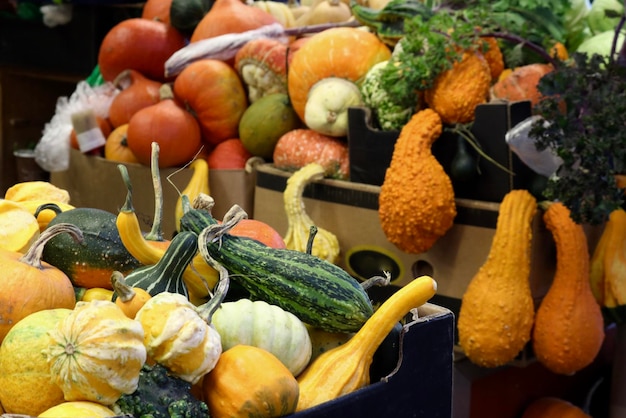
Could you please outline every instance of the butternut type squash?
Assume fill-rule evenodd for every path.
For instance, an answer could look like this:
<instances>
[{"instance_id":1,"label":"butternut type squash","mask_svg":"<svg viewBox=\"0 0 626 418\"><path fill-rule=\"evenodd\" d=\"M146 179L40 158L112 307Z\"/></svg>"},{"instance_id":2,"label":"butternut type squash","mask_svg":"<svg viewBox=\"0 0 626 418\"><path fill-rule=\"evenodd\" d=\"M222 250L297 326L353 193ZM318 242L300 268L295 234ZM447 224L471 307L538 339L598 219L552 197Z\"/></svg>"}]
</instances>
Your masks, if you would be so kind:
<instances>
[{"instance_id":1,"label":"butternut type squash","mask_svg":"<svg viewBox=\"0 0 626 418\"><path fill-rule=\"evenodd\" d=\"M529 282L530 268L530 249L532 237L532 221L537 209L535 199L527 190L514 190L505 195L501 203L495 233L487 259L470 282L463 296L458 320L459 344L472 362L483 367L496 367L512 361L530 339L534 318L534 306Z\"/></svg>"},{"instance_id":2,"label":"butternut type squash","mask_svg":"<svg viewBox=\"0 0 626 418\"><path fill-rule=\"evenodd\" d=\"M451 180L431 152L431 145L442 133L442 121L438 114L429 108L416 113L403 128L395 145L390 166L387 170L379 197L379 216L382 228L388 240L405 252L417 254L429 250L435 242L451 228L456 214L456 208Z\"/></svg>"},{"instance_id":3,"label":"butternut type squash","mask_svg":"<svg viewBox=\"0 0 626 418\"><path fill-rule=\"evenodd\" d=\"M601 310L592 293L589 280L589 255L587 241L582 225L573 222L568 207L559 202L549 204L543 216L544 222L553 235L556 246L557 263L553 283L537 310L533 335L533 348L538 360L547 368L555 373L568 375L577 372L592 362L600 350L604 337L604 326Z\"/></svg>"}]
</instances>

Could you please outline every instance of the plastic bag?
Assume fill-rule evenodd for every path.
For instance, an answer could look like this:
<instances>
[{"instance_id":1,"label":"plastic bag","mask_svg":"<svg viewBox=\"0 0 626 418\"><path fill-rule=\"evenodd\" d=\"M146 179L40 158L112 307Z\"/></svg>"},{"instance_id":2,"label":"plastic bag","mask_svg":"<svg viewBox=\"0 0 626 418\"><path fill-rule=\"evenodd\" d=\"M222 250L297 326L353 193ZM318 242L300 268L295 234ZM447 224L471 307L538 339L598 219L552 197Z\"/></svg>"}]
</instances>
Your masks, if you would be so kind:
<instances>
[{"instance_id":1,"label":"plastic bag","mask_svg":"<svg viewBox=\"0 0 626 418\"><path fill-rule=\"evenodd\" d=\"M529 136L530 130L534 122L540 120L540 116L534 115L517 124L506 133L505 139L511 150L531 169L537 173L546 177L550 177L554 175L564 161L550 148L539 151L536 147L534 139Z\"/></svg>"},{"instance_id":2,"label":"plastic bag","mask_svg":"<svg viewBox=\"0 0 626 418\"><path fill-rule=\"evenodd\" d=\"M73 128L71 120L71 114L91 108L96 115L104 118L108 117L108 113L112 99L120 91L114 87L112 83L106 83L98 85L92 87L87 81L80 81L77 85L75 90L70 97L60 97L57 101L55 113L51 120L44 126L43 135L35 149L35 161L45 170L51 172L63 171L69 169L69 152L70 148L69 139Z\"/></svg>"}]
</instances>

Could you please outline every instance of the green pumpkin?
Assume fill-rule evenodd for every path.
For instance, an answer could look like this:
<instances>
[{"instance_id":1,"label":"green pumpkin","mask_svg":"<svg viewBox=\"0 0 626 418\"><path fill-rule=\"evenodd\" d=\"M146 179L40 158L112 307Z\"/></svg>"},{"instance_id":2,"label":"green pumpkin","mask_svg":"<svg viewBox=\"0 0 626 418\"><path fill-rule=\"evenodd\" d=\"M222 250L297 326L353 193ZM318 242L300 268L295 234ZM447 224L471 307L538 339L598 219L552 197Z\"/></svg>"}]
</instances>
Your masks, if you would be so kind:
<instances>
[{"instance_id":1,"label":"green pumpkin","mask_svg":"<svg viewBox=\"0 0 626 418\"><path fill-rule=\"evenodd\" d=\"M210 9L213 6L214 0L172 0L170 8L170 24L180 32L185 35L190 36L199 22Z\"/></svg>"},{"instance_id":2,"label":"green pumpkin","mask_svg":"<svg viewBox=\"0 0 626 418\"><path fill-rule=\"evenodd\" d=\"M268 160L272 158L275 146L281 136L292 130L302 127L302 123L292 106L288 95L283 93L274 93L263 96L254 102L245 110L239 123L239 136L245 148L254 155Z\"/></svg>"}]
</instances>

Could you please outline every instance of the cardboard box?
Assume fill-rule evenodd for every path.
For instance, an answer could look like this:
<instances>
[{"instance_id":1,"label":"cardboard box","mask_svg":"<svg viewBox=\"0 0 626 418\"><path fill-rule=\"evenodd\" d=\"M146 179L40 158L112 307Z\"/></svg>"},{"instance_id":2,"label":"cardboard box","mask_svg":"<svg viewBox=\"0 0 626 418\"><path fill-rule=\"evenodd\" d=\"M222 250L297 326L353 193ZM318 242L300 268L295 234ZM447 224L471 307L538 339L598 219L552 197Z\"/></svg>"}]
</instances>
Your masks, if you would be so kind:
<instances>
[{"instance_id":1,"label":"cardboard box","mask_svg":"<svg viewBox=\"0 0 626 418\"><path fill-rule=\"evenodd\" d=\"M454 320L451 311L437 305L427 303L418 309L419 318L404 325L400 335L399 350L399 360L396 368L390 374L360 390L290 416L294 418L332 418L352 416L363 418L378 418L392 416L396 418L450 418L452 413L453 337Z\"/></svg>"},{"instance_id":2,"label":"cardboard box","mask_svg":"<svg viewBox=\"0 0 626 418\"><path fill-rule=\"evenodd\" d=\"M69 191L72 205L79 207L94 207L115 213L123 206L126 196L126 188L116 163L99 157L87 156L76 150L71 149L69 170L51 173L51 183ZM255 182L254 173L248 173L243 170L212 170L209 174L209 185L211 194L215 201L213 213L219 220L234 203L240 205L252 218ZM126 164L133 187L133 205L139 219L144 225L144 230L149 231L154 217L155 200L150 167L138 164ZM162 226L164 235L167 239L172 236L175 230L175 221L174 212L179 194L186 186L192 175L192 169L162 169L160 173L163 192L163 219Z\"/></svg>"},{"instance_id":3,"label":"cardboard box","mask_svg":"<svg viewBox=\"0 0 626 418\"><path fill-rule=\"evenodd\" d=\"M392 283L401 286L420 274L429 274L438 281L438 293L432 301L458 314L461 299L469 282L486 259L494 236L499 207L499 203L457 199L457 215L454 226L427 252L420 254L404 253L388 241L380 225L378 214L378 198L381 187L373 185L326 179L308 184L303 193L305 210L317 225L334 233L340 242L340 260L338 264L359 279L366 279L388 269L392 274ZM257 166L254 210L255 218L270 224L284 236L287 229L287 221L282 202L282 196L289 174L268 164ZM550 232L545 228L539 214L534 218L530 285L534 296L537 301L547 292L555 269L555 248Z\"/></svg>"},{"instance_id":4,"label":"cardboard box","mask_svg":"<svg viewBox=\"0 0 626 418\"><path fill-rule=\"evenodd\" d=\"M484 152L515 175L510 174L481 157L468 145L468 153L478 159L480 174L470 181L457 180L451 175L455 195L459 198L499 203L507 192L516 188L528 188L538 179L538 175L525 165L510 149L506 143L505 136L508 130L531 115L531 107L528 101L519 102L492 102L476 106L475 119L470 129ZM400 132L378 130L373 126L371 112L368 108L355 107L349 109L348 116L349 120L348 139L350 162L350 177L352 182L381 185L384 179L385 172L390 163L394 145ZM433 154L450 176L452 163L457 149L457 135L445 129L443 133L435 142L432 147Z\"/></svg>"}]
</instances>

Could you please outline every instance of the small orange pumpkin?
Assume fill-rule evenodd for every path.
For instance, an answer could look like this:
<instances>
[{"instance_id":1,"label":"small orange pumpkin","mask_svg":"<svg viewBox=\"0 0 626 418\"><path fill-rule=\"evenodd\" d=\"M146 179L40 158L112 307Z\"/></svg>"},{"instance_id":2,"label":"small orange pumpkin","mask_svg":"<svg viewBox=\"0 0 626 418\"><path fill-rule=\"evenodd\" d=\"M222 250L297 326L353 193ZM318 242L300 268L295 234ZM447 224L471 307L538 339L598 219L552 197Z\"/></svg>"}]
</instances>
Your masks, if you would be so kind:
<instances>
[{"instance_id":1,"label":"small orange pumpkin","mask_svg":"<svg viewBox=\"0 0 626 418\"><path fill-rule=\"evenodd\" d=\"M211 170L216 169L244 169L247 161L253 156L243 145L243 144L239 138L229 138L218 144L210 152L206 158Z\"/></svg>"},{"instance_id":2,"label":"small orange pumpkin","mask_svg":"<svg viewBox=\"0 0 626 418\"><path fill-rule=\"evenodd\" d=\"M278 231L277 231L267 223L253 219L242 219L231 229L230 233L233 235L251 238L261 242L266 245L273 248L280 249L286 248L284 240Z\"/></svg>"},{"instance_id":3,"label":"small orange pumpkin","mask_svg":"<svg viewBox=\"0 0 626 418\"><path fill-rule=\"evenodd\" d=\"M163 168L179 166L191 161L201 147L201 134L199 125L194 116L174 100L169 84L164 84L161 89L161 100L156 104L142 109L135 113L128 123L127 138L128 146L141 164L150 166L152 155L152 142L158 143L160 149L159 162L159 168Z\"/></svg>"},{"instance_id":4,"label":"small orange pumpkin","mask_svg":"<svg viewBox=\"0 0 626 418\"><path fill-rule=\"evenodd\" d=\"M239 121L248 105L247 94L239 76L233 67L220 60L205 59L194 62L185 68L176 78L173 88L175 97L182 102L195 113L202 131L203 140L212 147L229 138L238 137L238 129Z\"/></svg>"},{"instance_id":5,"label":"small orange pumpkin","mask_svg":"<svg viewBox=\"0 0 626 418\"><path fill-rule=\"evenodd\" d=\"M213 417L220 418L239 416L251 416L269 418L286 416L294 412L296 408L299 396L298 382L286 366L275 356L268 351L254 346L242 345L237 345L222 353L214 369L203 377L203 394Z\"/></svg>"},{"instance_id":6,"label":"small orange pumpkin","mask_svg":"<svg viewBox=\"0 0 626 418\"><path fill-rule=\"evenodd\" d=\"M215 37L221 35L233 33L241 33L250 30L256 29L268 24L278 23L277 19L269 13L257 7L253 7L240 0L216 0L208 13L203 17L194 30L190 39L191 43L204 39Z\"/></svg>"},{"instance_id":7,"label":"small orange pumpkin","mask_svg":"<svg viewBox=\"0 0 626 418\"><path fill-rule=\"evenodd\" d=\"M42 249L48 240L61 233L69 233L77 240L82 239L82 233L76 226L68 224L60 224L47 228L31 246L28 251L24 254L18 252L0 249L0 270L3 274L0 278L0 328L0 343L16 322L30 314L41 310L61 308L73 309L76 302L73 286L68 276L57 268L41 260Z\"/></svg>"},{"instance_id":8,"label":"small orange pumpkin","mask_svg":"<svg viewBox=\"0 0 626 418\"><path fill-rule=\"evenodd\" d=\"M107 138L104 149L104 158L108 160L123 163L139 163L137 158L128 146L127 137L128 123L121 125L114 129Z\"/></svg>"},{"instance_id":9,"label":"small orange pumpkin","mask_svg":"<svg viewBox=\"0 0 626 418\"><path fill-rule=\"evenodd\" d=\"M170 11L172 0L147 0L143 5L141 17L145 19L156 20L168 24L170 23Z\"/></svg>"},{"instance_id":10,"label":"small orange pumpkin","mask_svg":"<svg viewBox=\"0 0 626 418\"><path fill-rule=\"evenodd\" d=\"M543 63L533 63L518 67L502 73L498 80L491 88L490 94L492 99L501 99L511 101L518 101L529 100L533 106L539 102L541 95L537 88L538 81L546 74L554 70L552 65Z\"/></svg>"},{"instance_id":11,"label":"small orange pumpkin","mask_svg":"<svg viewBox=\"0 0 626 418\"><path fill-rule=\"evenodd\" d=\"M150 105L158 103L160 98L159 91L161 84L160 82L149 79L139 72L131 69L122 71L113 82L116 88L122 90L112 100L109 109L109 119L113 127L117 127L124 124L128 123L133 114L139 110Z\"/></svg>"}]
</instances>

